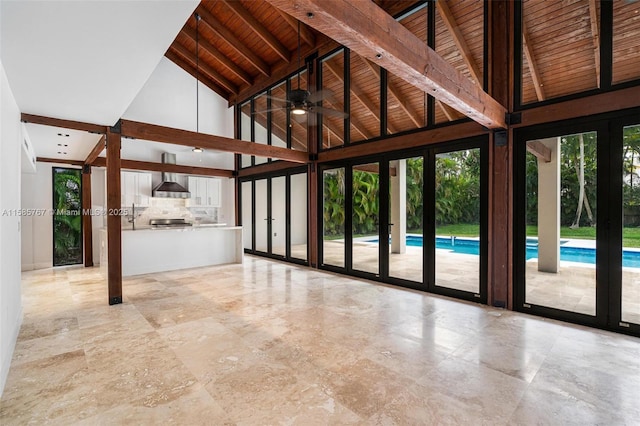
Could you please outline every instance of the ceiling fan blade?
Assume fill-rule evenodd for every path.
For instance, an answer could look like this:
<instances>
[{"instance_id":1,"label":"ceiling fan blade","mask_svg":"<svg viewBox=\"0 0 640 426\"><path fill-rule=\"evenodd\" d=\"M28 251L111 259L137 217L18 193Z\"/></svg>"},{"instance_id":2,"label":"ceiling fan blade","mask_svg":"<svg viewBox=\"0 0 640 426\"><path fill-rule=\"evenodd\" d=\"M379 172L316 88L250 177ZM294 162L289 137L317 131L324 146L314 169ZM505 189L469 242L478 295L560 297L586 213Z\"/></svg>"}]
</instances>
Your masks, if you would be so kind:
<instances>
[{"instance_id":1,"label":"ceiling fan blade","mask_svg":"<svg viewBox=\"0 0 640 426\"><path fill-rule=\"evenodd\" d=\"M253 115L254 114L261 114L269 112L277 111L281 111L287 108L288 107L284 106L282 107L274 108L263 110L258 111L254 111Z\"/></svg>"},{"instance_id":2,"label":"ceiling fan blade","mask_svg":"<svg viewBox=\"0 0 640 426\"><path fill-rule=\"evenodd\" d=\"M317 106L309 107L309 111L316 113L320 113L324 115L339 118L344 119L348 117L348 114L347 114L343 112L327 108Z\"/></svg>"},{"instance_id":3,"label":"ceiling fan blade","mask_svg":"<svg viewBox=\"0 0 640 426\"><path fill-rule=\"evenodd\" d=\"M276 97L268 95L264 95L265 98L270 99L274 101L278 101L280 102L287 103L291 102L289 100Z\"/></svg>"},{"instance_id":4,"label":"ceiling fan blade","mask_svg":"<svg viewBox=\"0 0 640 426\"><path fill-rule=\"evenodd\" d=\"M329 99L334 97L334 93L330 90L326 89L322 90L320 90L312 94L308 97L308 101L314 103L320 101L324 99Z\"/></svg>"}]
</instances>

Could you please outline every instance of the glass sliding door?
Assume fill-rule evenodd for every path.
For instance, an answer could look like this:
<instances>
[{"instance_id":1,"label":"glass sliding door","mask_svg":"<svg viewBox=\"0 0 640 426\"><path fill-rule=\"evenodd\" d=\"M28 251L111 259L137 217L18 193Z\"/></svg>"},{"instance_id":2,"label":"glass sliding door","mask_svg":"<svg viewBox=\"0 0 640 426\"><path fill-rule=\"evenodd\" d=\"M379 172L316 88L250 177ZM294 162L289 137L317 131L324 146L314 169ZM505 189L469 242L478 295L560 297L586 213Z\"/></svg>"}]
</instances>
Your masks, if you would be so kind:
<instances>
[{"instance_id":1,"label":"glass sliding door","mask_svg":"<svg viewBox=\"0 0 640 426\"><path fill-rule=\"evenodd\" d=\"M597 171L598 165L597 132L584 132L530 140L526 141L526 164L525 181L526 191L524 207L525 211L526 237L524 250L526 255L524 306L534 305L592 316L596 316L596 265L599 261L596 239L597 205Z\"/></svg>"},{"instance_id":2,"label":"glass sliding door","mask_svg":"<svg viewBox=\"0 0 640 426\"><path fill-rule=\"evenodd\" d=\"M481 262L481 227L482 203L481 184L482 174L480 148L474 148L435 153L435 175L435 238L434 243L435 286L438 287L473 293L476 297L480 297Z\"/></svg>"},{"instance_id":3,"label":"glass sliding door","mask_svg":"<svg viewBox=\"0 0 640 426\"><path fill-rule=\"evenodd\" d=\"M622 193L623 197L622 204L623 215L622 228L622 276L620 309L621 307L621 322L626 323L640 324L640 124L623 127L622 156L623 167L622 186Z\"/></svg>"},{"instance_id":4,"label":"glass sliding door","mask_svg":"<svg viewBox=\"0 0 640 426\"><path fill-rule=\"evenodd\" d=\"M423 233L424 225L423 221L424 187L423 181L424 169L424 157L419 157L394 160L389 162L389 249L388 268L390 277L421 283L423 282Z\"/></svg>"},{"instance_id":5,"label":"glass sliding door","mask_svg":"<svg viewBox=\"0 0 640 426\"><path fill-rule=\"evenodd\" d=\"M268 244L269 236L269 225L270 217L267 204L268 200L268 184L267 179L261 179L255 181L255 245L255 250L261 252L267 253L269 250Z\"/></svg>"},{"instance_id":6,"label":"glass sliding door","mask_svg":"<svg viewBox=\"0 0 640 426\"><path fill-rule=\"evenodd\" d=\"M379 175L380 164L378 162L358 165L354 165L352 171L352 269L375 274L379 274L379 208L380 204L379 191L380 180Z\"/></svg>"},{"instance_id":7,"label":"glass sliding door","mask_svg":"<svg viewBox=\"0 0 640 426\"><path fill-rule=\"evenodd\" d=\"M252 200L253 188L253 182L249 181L241 183L241 190L242 193L241 198L242 217L243 237L243 247L247 250L253 250L253 204Z\"/></svg>"},{"instance_id":8,"label":"glass sliding door","mask_svg":"<svg viewBox=\"0 0 640 426\"><path fill-rule=\"evenodd\" d=\"M290 236L291 257L296 259L307 260L308 221L307 194L307 173L291 174L290 179Z\"/></svg>"},{"instance_id":9,"label":"glass sliding door","mask_svg":"<svg viewBox=\"0 0 640 426\"><path fill-rule=\"evenodd\" d=\"M286 196L286 177L283 176L271 178L271 212L270 216L271 228L270 232L271 242L271 253L280 256L286 256Z\"/></svg>"},{"instance_id":10,"label":"glass sliding door","mask_svg":"<svg viewBox=\"0 0 640 426\"><path fill-rule=\"evenodd\" d=\"M324 170L322 174L322 188L323 192L322 199L322 221L323 237L322 246L322 264L345 268L345 167L331 169Z\"/></svg>"}]
</instances>

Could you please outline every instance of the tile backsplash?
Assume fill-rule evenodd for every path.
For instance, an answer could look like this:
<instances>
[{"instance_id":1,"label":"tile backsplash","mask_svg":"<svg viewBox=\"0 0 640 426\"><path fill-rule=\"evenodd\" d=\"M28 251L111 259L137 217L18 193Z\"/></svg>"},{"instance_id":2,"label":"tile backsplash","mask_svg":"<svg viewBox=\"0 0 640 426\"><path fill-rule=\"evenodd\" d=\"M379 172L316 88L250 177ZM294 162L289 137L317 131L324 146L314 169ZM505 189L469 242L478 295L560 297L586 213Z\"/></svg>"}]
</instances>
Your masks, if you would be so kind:
<instances>
[{"instance_id":1,"label":"tile backsplash","mask_svg":"<svg viewBox=\"0 0 640 426\"><path fill-rule=\"evenodd\" d=\"M193 207L189 208L185 206L185 199L159 198L151 198L149 207L143 208L135 207L135 213L136 217L135 222L137 226L141 226L148 225L150 219L165 219L184 218L187 222L204 224L218 222L218 208L214 208ZM131 216L122 216L122 226L124 229L133 227L130 222Z\"/></svg>"}]
</instances>

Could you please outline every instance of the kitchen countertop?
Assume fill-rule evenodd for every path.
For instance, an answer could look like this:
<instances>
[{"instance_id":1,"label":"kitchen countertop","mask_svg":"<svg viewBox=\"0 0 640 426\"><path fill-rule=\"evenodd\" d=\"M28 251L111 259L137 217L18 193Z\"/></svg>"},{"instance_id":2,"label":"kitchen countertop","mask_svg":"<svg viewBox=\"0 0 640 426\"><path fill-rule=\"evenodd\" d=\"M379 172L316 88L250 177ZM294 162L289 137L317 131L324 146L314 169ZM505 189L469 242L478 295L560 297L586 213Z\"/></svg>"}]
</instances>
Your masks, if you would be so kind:
<instances>
[{"instance_id":1,"label":"kitchen countertop","mask_svg":"<svg viewBox=\"0 0 640 426\"><path fill-rule=\"evenodd\" d=\"M134 230L131 226L122 227L122 231L152 230L156 231L177 230L181 231L188 230L195 230L203 228L228 228L226 223L209 223L207 224L195 224L191 226L184 226L162 227L156 227L148 225L136 225ZM234 228L236 227L229 227Z\"/></svg>"}]
</instances>

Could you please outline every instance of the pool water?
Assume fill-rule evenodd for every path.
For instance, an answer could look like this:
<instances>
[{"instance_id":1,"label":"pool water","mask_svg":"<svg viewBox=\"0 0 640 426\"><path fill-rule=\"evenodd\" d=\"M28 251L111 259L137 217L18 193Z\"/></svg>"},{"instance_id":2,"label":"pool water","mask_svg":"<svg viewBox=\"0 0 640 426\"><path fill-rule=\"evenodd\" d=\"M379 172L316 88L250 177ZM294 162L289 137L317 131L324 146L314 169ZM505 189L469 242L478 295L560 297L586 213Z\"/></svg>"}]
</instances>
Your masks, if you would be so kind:
<instances>
[{"instance_id":1,"label":"pool water","mask_svg":"<svg viewBox=\"0 0 640 426\"><path fill-rule=\"evenodd\" d=\"M478 240L452 237L452 238L436 237L436 248L450 250L456 253L470 254L479 255L479 244ZM560 260L574 262L589 264L595 264L595 249L589 248L567 247L561 245L567 242L566 240L561 240L560 255ZM640 252L623 250L623 267L627 267L640 268ZM528 238L526 242L526 260L538 258L538 245L537 240ZM422 247L422 236L416 236L410 235L406 237L407 246ZM372 242L378 242L378 240L369 240Z\"/></svg>"}]
</instances>

